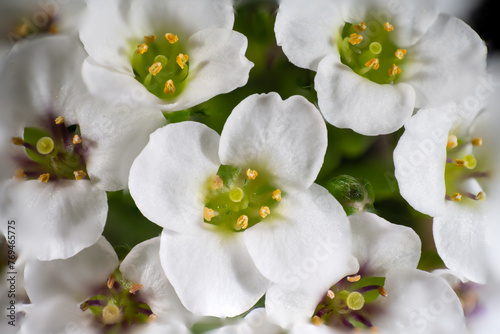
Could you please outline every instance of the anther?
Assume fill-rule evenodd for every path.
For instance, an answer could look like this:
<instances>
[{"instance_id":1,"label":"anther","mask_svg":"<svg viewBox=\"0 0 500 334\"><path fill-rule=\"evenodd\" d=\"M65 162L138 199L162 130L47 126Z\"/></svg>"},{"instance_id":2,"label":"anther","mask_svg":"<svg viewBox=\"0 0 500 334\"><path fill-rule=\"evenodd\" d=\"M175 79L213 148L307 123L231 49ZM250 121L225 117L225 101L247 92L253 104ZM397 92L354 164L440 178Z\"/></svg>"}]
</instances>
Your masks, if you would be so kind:
<instances>
[{"instance_id":1,"label":"anther","mask_svg":"<svg viewBox=\"0 0 500 334\"><path fill-rule=\"evenodd\" d=\"M180 53L179 53L176 58L176 62L182 70L183 68L184 70L185 65L189 59L188 55L187 55Z\"/></svg>"},{"instance_id":2,"label":"anther","mask_svg":"<svg viewBox=\"0 0 500 334\"><path fill-rule=\"evenodd\" d=\"M353 27L356 32L358 32L365 31L367 28L366 24L363 22Z\"/></svg>"},{"instance_id":3,"label":"anther","mask_svg":"<svg viewBox=\"0 0 500 334\"><path fill-rule=\"evenodd\" d=\"M149 67L148 71L154 76L156 76L162 70L162 66L161 62L155 62Z\"/></svg>"},{"instance_id":4,"label":"anther","mask_svg":"<svg viewBox=\"0 0 500 334\"><path fill-rule=\"evenodd\" d=\"M459 202L460 200L461 202L462 196L461 194L457 192L458 193L456 193L449 198L453 201Z\"/></svg>"},{"instance_id":5,"label":"anther","mask_svg":"<svg viewBox=\"0 0 500 334\"><path fill-rule=\"evenodd\" d=\"M471 141L472 145L477 146L481 146L482 144L482 138L478 137L479 138L473 138Z\"/></svg>"},{"instance_id":6,"label":"anther","mask_svg":"<svg viewBox=\"0 0 500 334\"><path fill-rule=\"evenodd\" d=\"M447 147L445 148L449 149L452 149L458 146L458 138L454 135L450 135L448 136Z\"/></svg>"},{"instance_id":7,"label":"anther","mask_svg":"<svg viewBox=\"0 0 500 334\"><path fill-rule=\"evenodd\" d=\"M54 147L54 141L49 137L43 137L38 140L36 144L36 148L39 154L45 155L49 154L53 151Z\"/></svg>"},{"instance_id":8,"label":"anther","mask_svg":"<svg viewBox=\"0 0 500 334\"><path fill-rule=\"evenodd\" d=\"M130 294L134 294L138 291L142 289L143 289L143 285L139 284L133 284L131 288L130 287L129 292Z\"/></svg>"},{"instance_id":9,"label":"anther","mask_svg":"<svg viewBox=\"0 0 500 334\"><path fill-rule=\"evenodd\" d=\"M327 295L328 298L333 299L335 297L335 293L331 290L328 290Z\"/></svg>"},{"instance_id":10,"label":"anther","mask_svg":"<svg viewBox=\"0 0 500 334\"><path fill-rule=\"evenodd\" d=\"M395 55L398 59L402 60L404 57L405 54L406 56L407 50L405 49L397 49L395 53Z\"/></svg>"},{"instance_id":11,"label":"anther","mask_svg":"<svg viewBox=\"0 0 500 334\"><path fill-rule=\"evenodd\" d=\"M385 22L383 25L384 29L385 30L389 32L394 30L393 24L392 26L389 22Z\"/></svg>"},{"instance_id":12,"label":"anther","mask_svg":"<svg viewBox=\"0 0 500 334\"><path fill-rule=\"evenodd\" d=\"M64 123L65 122L65 118L62 116L58 116L55 120L55 124L59 125Z\"/></svg>"},{"instance_id":13,"label":"anther","mask_svg":"<svg viewBox=\"0 0 500 334\"><path fill-rule=\"evenodd\" d=\"M372 58L372 59L365 63L366 68L367 67L370 67L375 70L377 70L379 67L379 59L377 58Z\"/></svg>"},{"instance_id":14,"label":"anther","mask_svg":"<svg viewBox=\"0 0 500 334\"><path fill-rule=\"evenodd\" d=\"M361 43L363 40L363 36L355 33L354 33L350 35L349 41L352 45L356 45Z\"/></svg>"},{"instance_id":15,"label":"anther","mask_svg":"<svg viewBox=\"0 0 500 334\"><path fill-rule=\"evenodd\" d=\"M107 286L110 290L114 285L115 281L115 278L113 274L110 274L107 281Z\"/></svg>"},{"instance_id":16,"label":"anther","mask_svg":"<svg viewBox=\"0 0 500 334\"><path fill-rule=\"evenodd\" d=\"M178 42L178 39L177 35L174 35L170 33L166 33L165 36L166 40L171 44L173 44L177 42Z\"/></svg>"},{"instance_id":17,"label":"anther","mask_svg":"<svg viewBox=\"0 0 500 334\"><path fill-rule=\"evenodd\" d=\"M361 275L357 275L353 276L347 276L347 278L346 278L348 282L357 282L361 279Z\"/></svg>"},{"instance_id":18,"label":"anther","mask_svg":"<svg viewBox=\"0 0 500 334\"><path fill-rule=\"evenodd\" d=\"M89 309L89 306L87 302L83 302L80 306L80 309L83 311L85 311Z\"/></svg>"},{"instance_id":19,"label":"anther","mask_svg":"<svg viewBox=\"0 0 500 334\"><path fill-rule=\"evenodd\" d=\"M315 326L319 326L323 324L323 322L320 317L316 316L314 316L311 320L311 321Z\"/></svg>"},{"instance_id":20,"label":"anther","mask_svg":"<svg viewBox=\"0 0 500 334\"><path fill-rule=\"evenodd\" d=\"M238 219L236 225L236 229L239 230L243 229L243 230L247 228L248 226L248 220L249 222L248 216L244 215L241 215Z\"/></svg>"},{"instance_id":21,"label":"anther","mask_svg":"<svg viewBox=\"0 0 500 334\"><path fill-rule=\"evenodd\" d=\"M147 52L148 50L148 45L144 43L143 43L137 46L137 53L139 54L143 54Z\"/></svg>"},{"instance_id":22,"label":"anther","mask_svg":"<svg viewBox=\"0 0 500 334\"><path fill-rule=\"evenodd\" d=\"M389 70L389 76L393 76L397 75L401 73L401 69L395 64L393 64Z\"/></svg>"},{"instance_id":23,"label":"anther","mask_svg":"<svg viewBox=\"0 0 500 334\"><path fill-rule=\"evenodd\" d=\"M156 321L158 317L156 314L152 313L153 314L149 315L148 319L148 323L150 323Z\"/></svg>"},{"instance_id":24,"label":"anther","mask_svg":"<svg viewBox=\"0 0 500 334\"><path fill-rule=\"evenodd\" d=\"M168 95L169 94L170 94L174 95L176 91L175 86L173 82L174 81L170 79L165 83L164 93Z\"/></svg>"},{"instance_id":25,"label":"anther","mask_svg":"<svg viewBox=\"0 0 500 334\"><path fill-rule=\"evenodd\" d=\"M80 144L82 141L81 137L79 135L75 134L73 137L72 141L74 145Z\"/></svg>"},{"instance_id":26,"label":"anther","mask_svg":"<svg viewBox=\"0 0 500 334\"><path fill-rule=\"evenodd\" d=\"M454 164L458 167L465 167L467 163L466 160L462 159L454 159Z\"/></svg>"},{"instance_id":27,"label":"anther","mask_svg":"<svg viewBox=\"0 0 500 334\"><path fill-rule=\"evenodd\" d=\"M223 181L220 177L219 175L215 175L213 179L211 184L211 188L212 190L216 190L222 188L223 186Z\"/></svg>"},{"instance_id":28,"label":"anther","mask_svg":"<svg viewBox=\"0 0 500 334\"><path fill-rule=\"evenodd\" d=\"M255 170L247 169L246 174L248 178L248 179L252 180L256 179L257 175L258 177L258 172Z\"/></svg>"},{"instance_id":29,"label":"anther","mask_svg":"<svg viewBox=\"0 0 500 334\"><path fill-rule=\"evenodd\" d=\"M15 170L14 177L17 179L22 179L26 177L26 175L24 171L20 169L16 169L18 170Z\"/></svg>"},{"instance_id":30,"label":"anther","mask_svg":"<svg viewBox=\"0 0 500 334\"><path fill-rule=\"evenodd\" d=\"M476 201L477 200L483 201L486 197L486 194L482 191L480 191L475 197Z\"/></svg>"},{"instance_id":31,"label":"anther","mask_svg":"<svg viewBox=\"0 0 500 334\"><path fill-rule=\"evenodd\" d=\"M115 324L121 321L122 317L122 314L120 310L117 306L113 304L109 304L103 308L102 313L103 321L106 325L110 325Z\"/></svg>"},{"instance_id":32,"label":"anther","mask_svg":"<svg viewBox=\"0 0 500 334\"><path fill-rule=\"evenodd\" d=\"M274 199L279 202L280 200L281 202L281 193L280 189L276 189L274 192L273 190L272 199Z\"/></svg>"},{"instance_id":33,"label":"anther","mask_svg":"<svg viewBox=\"0 0 500 334\"><path fill-rule=\"evenodd\" d=\"M16 145L21 146L25 144L23 143L25 143L23 139L19 137L12 137L12 142Z\"/></svg>"},{"instance_id":34,"label":"anther","mask_svg":"<svg viewBox=\"0 0 500 334\"><path fill-rule=\"evenodd\" d=\"M262 206L259 211L260 215L262 218L266 218L270 213L270 208L266 206Z\"/></svg>"},{"instance_id":35,"label":"anther","mask_svg":"<svg viewBox=\"0 0 500 334\"><path fill-rule=\"evenodd\" d=\"M386 297L388 296L388 294L384 288L384 287L381 286L377 288L378 291L381 296Z\"/></svg>"},{"instance_id":36,"label":"anther","mask_svg":"<svg viewBox=\"0 0 500 334\"><path fill-rule=\"evenodd\" d=\"M48 173L44 173L46 174L43 174L38 177L38 181L43 182L41 183L46 183L48 182L50 178L50 174Z\"/></svg>"},{"instance_id":37,"label":"anther","mask_svg":"<svg viewBox=\"0 0 500 334\"><path fill-rule=\"evenodd\" d=\"M81 180L85 178L86 174L86 173L81 170L79 171L74 171L73 173L76 180Z\"/></svg>"},{"instance_id":38,"label":"anther","mask_svg":"<svg viewBox=\"0 0 500 334\"><path fill-rule=\"evenodd\" d=\"M212 218L216 216L216 215L213 209L212 209L205 207L203 212L203 216L206 221L210 222Z\"/></svg>"},{"instance_id":39,"label":"anther","mask_svg":"<svg viewBox=\"0 0 500 334\"><path fill-rule=\"evenodd\" d=\"M150 44L154 42L156 38L156 35L151 35L147 36L144 36L144 39L146 43Z\"/></svg>"}]
</instances>

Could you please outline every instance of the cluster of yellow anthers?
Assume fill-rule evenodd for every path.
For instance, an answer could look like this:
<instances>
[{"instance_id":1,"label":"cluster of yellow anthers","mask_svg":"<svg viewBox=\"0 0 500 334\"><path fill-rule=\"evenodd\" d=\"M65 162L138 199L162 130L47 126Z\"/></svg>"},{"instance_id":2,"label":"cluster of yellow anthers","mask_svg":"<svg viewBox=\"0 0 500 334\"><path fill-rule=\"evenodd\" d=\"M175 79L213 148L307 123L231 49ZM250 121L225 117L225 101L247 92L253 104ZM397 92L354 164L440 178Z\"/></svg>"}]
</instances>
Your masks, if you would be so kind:
<instances>
[{"instance_id":1,"label":"cluster of yellow anthers","mask_svg":"<svg viewBox=\"0 0 500 334\"><path fill-rule=\"evenodd\" d=\"M144 36L145 43L143 43L137 46L137 54L143 54L147 52L149 48L148 44L150 44L154 42L157 36L155 35L151 35L147 36ZM163 67L166 62L166 57L164 63L164 64L160 61L155 61L149 68L149 73L155 77L161 71ZM164 93L167 94L175 94L176 90L173 80L170 79L165 82ZM185 65L189 59L188 55L180 53L176 57L176 62L181 69L184 69ZM178 36L171 33L166 33L164 36L167 41L171 44L174 44L178 42Z\"/></svg>"},{"instance_id":2,"label":"cluster of yellow anthers","mask_svg":"<svg viewBox=\"0 0 500 334\"><path fill-rule=\"evenodd\" d=\"M363 40L363 36L359 33L367 29L367 25L363 22L359 24L354 26L354 30L358 33L354 33L350 35L349 42L353 45L360 44ZM380 63L379 58L372 58L364 64L365 66L375 70L379 69ZM379 54L382 50L381 44L377 42L372 42L369 47L370 51L375 54ZM397 75L401 73L401 69L394 63L389 70L389 76L393 76ZM407 53L407 49L397 49L395 55L398 59L402 60ZM383 25L384 30L390 32L394 30L393 25L386 21Z\"/></svg>"},{"instance_id":3,"label":"cluster of yellow anthers","mask_svg":"<svg viewBox=\"0 0 500 334\"><path fill-rule=\"evenodd\" d=\"M29 144L24 141L23 138L17 137L13 137L12 142L16 145L20 146L24 146L31 150L36 152L41 155L47 155L53 152L55 145L53 139L49 137L43 137L38 140L34 148ZM50 173L45 173L38 176L37 180L43 183L47 183L50 179ZM74 171L73 173L76 180L81 180L85 178L86 174L83 170L78 171ZM23 169L17 169L15 172L15 179L22 179L27 176ZM79 135L75 134L72 140L73 145L78 145L82 143L82 139ZM65 120L63 116L58 116L53 122L58 125L63 124Z\"/></svg>"},{"instance_id":4,"label":"cluster of yellow anthers","mask_svg":"<svg viewBox=\"0 0 500 334\"><path fill-rule=\"evenodd\" d=\"M473 169L477 166L477 162L474 156L469 154L461 159L453 159L448 162L452 162L455 166L460 167L464 167L468 169ZM458 138L454 135L449 135L447 143L447 151L455 148L459 145ZM476 200L483 200L486 198L486 194L482 190L475 195L471 194L467 194L467 197ZM455 202L461 201L463 196L458 192L457 192L450 196L446 196L447 200L457 201ZM474 146L482 146L483 142L481 137L471 138L470 143Z\"/></svg>"}]
</instances>

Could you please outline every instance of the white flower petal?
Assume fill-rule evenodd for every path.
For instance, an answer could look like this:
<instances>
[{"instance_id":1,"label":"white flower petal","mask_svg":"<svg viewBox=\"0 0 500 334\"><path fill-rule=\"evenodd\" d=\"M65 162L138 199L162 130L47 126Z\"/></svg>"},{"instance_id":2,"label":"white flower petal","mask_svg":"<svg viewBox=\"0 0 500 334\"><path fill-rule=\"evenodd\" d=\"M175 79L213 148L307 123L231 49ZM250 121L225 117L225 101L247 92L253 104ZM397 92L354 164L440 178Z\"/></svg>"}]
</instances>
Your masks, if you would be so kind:
<instances>
[{"instance_id":1,"label":"white flower petal","mask_svg":"<svg viewBox=\"0 0 500 334\"><path fill-rule=\"evenodd\" d=\"M470 280L479 283L485 283L487 271L486 256L486 213L482 202L474 201L467 198L462 202L449 202L444 215L434 218L433 233L438 253L448 268L461 274Z\"/></svg>"},{"instance_id":2,"label":"white flower petal","mask_svg":"<svg viewBox=\"0 0 500 334\"><path fill-rule=\"evenodd\" d=\"M218 134L203 124L192 122L183 122L166 126L151 134L150 141L134 162L131 169L129 182L130 192L137 206L146 218L159 225L176 231L197 230L203 222L204 196L206 183L210 177L216 174L220 164L217 154L219 139Z\"/></svg>"},{"instance_id":3,"label":"white flower petal","mask_svg":"<svg viewBox=\"0 0 500 334\"><path fill-rule=\"evenodd\" d=\"M401 195L405 198L412 207L421 212L434 216L441 214L445 208L445 197L446 193L445 178L445 167L447 155L446 149L449 132L452 126L452 119L445 109L422 109L405 124L405 130L394 151L395 176L398 182Z\"/></svg>"},{"instance_id":4,"label":"white flower petal","mask_svg":"<svg viewBox=\"0 0 500 334\"><path fill-rule=\"evenodd\" d=\"M363 135L375 135L391 133L399 129L413 112L415 100L415 93L412 87L405 83L379 85L357 74L345 65L341 64L338 55L331 55L326 57L320 62L315 80L315 88L318 94L318 102L320 110L327 121L336 127L349 128Z\"/></svg>"},{"instance_id":5,"label":"white flower petal","mask_svg":"<svg viewBox=\"0 0 500 334\"><path fill-rule=\"evenodd\" d=\"M190 334L191 332L187 327L181 324L169 323L162 323L160 322L156 323L151 323L133 328L130 334L159 334L157 333L166 334Z\"/></svg>"},{"instance_id":6,"label":"white flower petal","mask_svg":"<svg viewBox=\"0 0 500 334\"><path fill-rule=\"evenodd\" d=\"M275 28L277 44L283 48L283 51L291 62L297 66L315 71L321 59L329 54L338 54L335 38L336 39L344 24L339 15L339 11L335 1L313 0L314 1L292 0L281 1L276 19Z\"/></svg>"},{"instance_id":7,"label":"white flower petal","mask_svg":"<svg viewBox=\"0 0 500 334\"><path fill-rule=\"evenodd\" d=\"M270 216L263 221L253 226L244 232L245 243L252 258L263 275L274 282L297 288L304 282L313 281L319 286L326 284L325 290L334 281L338 280L348 274L348 265L351 258L351 238L350 229L346 215L341 206L329 192L320 186L313 184L309 189L296 193L290 193L283 197L279 205L278 218Z\"/></svg>"},{"instance_id":8,"label":"white flower petal","mask_svg":"<svg viewBox=\"0 0 500 334\"><path fill-rule=\"evenodd\" d=\"M353 255L357 258L361 265L362 269L366 271L370 276L376 276L383 277L390 269L402 267L416 268L420 258L421 252L421 242L419 237L412 229L405 226L393 224L374 214L366 212L362 212L354 215L349 216L353 238Z\"/></svg>"},{"instance_id":9,"label":"white flower petal","mask_svg":"<svg viewBox=\"0 0 500 334\"><path fill-rule=\"evenodd\" d=\"M182 319L186 320L191 316L181 303L174 290L167 278L163 269L161 266L159 254L160 250L160 237L156 237L139 244L132 249L120 265L120 271L125 278L143 286L140 291L141 297L158 317L158 320L163 322L167 319L178 321Z\"/></svg>"},{"instance_id":10,"label":"white flower petal","mask_svg":"<svg viewBox=\"0 0 500 334\"><path fill-rule=\"evenodd\" d=\"M387 275L384 287L389 296L385 298L380 298L375 302L384 302L384 310L378 318L373 321L382 332L393 333L461 333L465 328L465 320L460 302L457 296L446 281L429 273L414 269L404 268L398 268L390 271Z\"/></svg>"},{"instance_id":11,"label":"white flower petal","mask_svg":"<svg viewBox=\"0 0 500 334\"><path fill-rule=\"evenodd\" d=\"M326 127L320 114L315 107L302 97L294 96L284 101L275 93L260 95L252 95L241 102L233 111L227 120L221 135L219 154L222 163L247 168L255 165L271 174L278 186L282 188L305 189L312 184L322 166L327 144L327 138Z\"/></svg>"},{"instance_id":12,"label":"white flower petal","mask_svg":"<svg viewBox=\"0 0 500 334\"><path fill-rule=\"evenodd\" d=\"M247 310L259 300L268 288L269 282L259 273L247 251L241 234L228 235L207 226L206 230L201 228L193 233L187 233L181 234L164 229L161 237L160 258L166 274L182 302L187 309L196 314L223 317L231 317L242 313Z\"/></svg>"},{"instance_id":13,"label":"white flower petal","mask_svg":"<svg viewBox=\"0 0 500 334\"><path fill-rule=\"evenodd\" d=\"M416 106L421 107L432 105L438 105L446 102L453 101L469 96L474 97L474 91L486 67L486 47L484 42L467 24L456 18L441 14L428 31L416 44L409 48L405 67L400 79L413 86L416 92Z\"/></svg>"},{"instance_id":14,"label":"white flower petal","mask_svg":"<svg viewBox=\"0 0 500 334\"><path fill-rule=\"evenodd\" d=\"M25 287L32 303L42 306L44 302L57 296L67 296L73 299L76 303L81 302L90 297L89 294L95 287L100 285L104 286L110 274L117 268L119 263L118 258L113 248L105 238L101 236L97 243L83 250L71 258L48 261L33 261L27 263L25 271Z\"/></svg>"},{"instance_id":15,"label":"white flower petal","mask_svg":"<svg viewBox=\"0 0 500 334\"><path fill-rule=\"evenodd\" d=\"M89 181L71 181L65 180L46 183L42 183L36 180L22 181L12 179L4 182L1 186L0 208L4 219L16 219L18 223L18 233L24 237L18 239L18 247L32 256L42 260L48 260L71 257L83 249L92 245L98 240L103 230L106 220L108 206L105 192L92 186Z\"/></svg>"}]
</instances>

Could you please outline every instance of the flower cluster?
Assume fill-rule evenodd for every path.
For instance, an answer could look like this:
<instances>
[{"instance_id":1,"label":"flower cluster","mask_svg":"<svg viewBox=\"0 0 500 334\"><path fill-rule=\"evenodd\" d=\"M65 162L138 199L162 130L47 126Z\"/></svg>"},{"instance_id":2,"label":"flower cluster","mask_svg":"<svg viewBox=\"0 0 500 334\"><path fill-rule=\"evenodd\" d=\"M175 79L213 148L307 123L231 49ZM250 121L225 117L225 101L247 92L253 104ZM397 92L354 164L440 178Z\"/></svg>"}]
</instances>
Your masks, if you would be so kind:
<instances>
[{"instance_id":1,"label":"flower cluster","mask_svg":"<svg viewBox=\"0 0 500 334\"><path fill-rule=\"evenodd\" d=\"M0 304L2 311L1 333L180 334L305 333L490 333L497 323L500 272L498 262L500 179L500 141L495 132L500 120L496 90L500 81L500 61L488 59L485 43L467 23L449 13L467 17L466 5L455 9L447 1L331 0L291 0L244 4L227 0L25 0L0 3L0 156L0 253Z\"/></svg>"}]
</instances>

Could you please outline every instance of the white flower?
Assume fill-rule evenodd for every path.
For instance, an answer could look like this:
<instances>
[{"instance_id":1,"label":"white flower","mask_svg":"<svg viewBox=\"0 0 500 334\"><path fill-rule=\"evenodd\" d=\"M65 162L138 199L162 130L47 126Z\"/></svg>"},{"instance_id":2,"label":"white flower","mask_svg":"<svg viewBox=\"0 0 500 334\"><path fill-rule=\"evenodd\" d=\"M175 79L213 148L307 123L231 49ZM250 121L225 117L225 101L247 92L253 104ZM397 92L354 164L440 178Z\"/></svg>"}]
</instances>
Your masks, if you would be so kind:
<instances>
[{"instance_id":1,"label":"white flower","mask_svg":"<svg viewBox=\"0 0 500 334\"><path fill-rule=\"evenodd\" d=\"M301 0L283 0L280 5L275 27L277 41L291 62L300 67L316 71L315 84L320 109L328 122L337 127L348 128L365 135L374 135L390 133L400 128L411 116L415 108L439 105L474 89L479 74L484 72L486 51L484 43L472 29L460 20L445 14L439 14L433 8L432 1L415 0L402 2L383 0L315 0L306 2Z\"/></svg>"},{"instance_id":2,"label":"white flower","mask_svg":"<svg viewBox=\"0 0 500 334\"><path fill-rule=\"evenodd\" d=\"M0 153L3 165L0 174L0 213L3 220L13 219L17 220L18 247L22 249L25 256L46 260L69 257L96 242L103 231L107 214L107 202L106 191L122 190L127 183L129 169L134 158L147 142L148 133L140 132L146 129L150 131L165 124L165 120L157 110L123 108L120 104L113 105L88 97L79 70L85 56L83 49L69 38L60 36L43 38L24 44L9 54L0 76L2 109L0 129ZM0 224L2 232L7 235L7 224ZM111 123L112 115L121 115Z\"/></svg>"},{"instance_id":3,"label":"white flower","mask_svg":"<svg viewBox=\"0 0 500 334\"><path fill-rule=\"evenodd\" d=\"M303 98L295 96L283 102L275 92L267 95L252 95L240 103L228 118L221 135L201 124L190 122L168 125L152 134L149 143L132 165L129 183L131 194L142 213L150 220L165 228L162 235L161 260L166 273L184 305L194 313L219 316L235 316L249 309L266 291L271 281L292 283L310 279L320 281L331 275L343 275L350 257L350 231L342 207L325 189L313 183L322 164L327 144L326 127L319 112Z\"/></svg>"},{"instance_id":4,"label":"white flower","mask_svg":"<svg viewBox=\"0 0 500 334\"><path fill-rule=\"evenodd\" d=\"M247 40L243 35L232 30L234 15L231 0L208 1L202 0L171 0L167 1L111 0L104 4L99 0L90 0L87 14L80 35L89 56L81 70L90 92L112 100L124 95L133 95L136 102L147 105L158 106L164 111L182 110L196 105L217 95L229 92L245 84L248 79L249 71L253 65L244 56L247 46Z\"/></svg>"},{"instance_id":5,"label":"white flower","mask_svg":"<svg viewBox=\"0 0 500 334\"><path fill-rule=\"evenodd\" d=\"M372 329L375 325L381 333L454 333L464 328L463 314L457 297L445 281L428 273L414 269L420 257L420 240L414 231L404 226L391 224L383 219L371 213L360 213L349 217L353 234L353 252L359 261L359 270L356 274L348 276L339 281L332 281L333 285L328 290L321 293L311 286L303 286L299 289L292 291L283 288L278 285L273 285L266 295L266 308L268 316L279 324L296 332L298 324L307 329L309 333L328 333L327 327L333 328L332 333L357 328ZM312 328L311 323L318 326L316 330Z\"/></svg>"},{"instance_id":6,"label":"white flower","mask_svg":"<svg viewBox=\"0 0 500 334\"><path fill-rule=\"evenodd\" d=\"M190 333L183 324L194 319L192 315L183 308L161 267L158 256L160 245L159 237L148 240L134 247L120 265L119 270L115 270L118 266L118 258L111 246L102 236L97 243L71 258L46 262L36 261L27 264L25 272L26 290L32 302L31 308L27 310L26 315L22 322L21 333L40 333L59 332L65 330L79 330L85 333L99 333L104 326L109 330L131 328L127 333L156 333L161 330L166 333Z\"/></svg>"}]
</instances>

